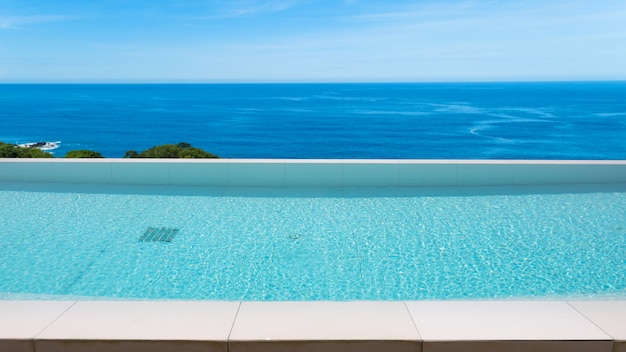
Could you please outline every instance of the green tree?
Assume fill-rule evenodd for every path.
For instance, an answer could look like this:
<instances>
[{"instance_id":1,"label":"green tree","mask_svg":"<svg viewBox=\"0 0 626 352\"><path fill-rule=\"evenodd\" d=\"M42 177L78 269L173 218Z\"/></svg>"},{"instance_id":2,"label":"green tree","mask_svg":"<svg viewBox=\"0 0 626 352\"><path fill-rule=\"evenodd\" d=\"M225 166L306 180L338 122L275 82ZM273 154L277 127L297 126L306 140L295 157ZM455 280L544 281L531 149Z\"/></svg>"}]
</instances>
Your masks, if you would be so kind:
<instances>
[{"instance_id":1,"label":"green tree","mask_svg":"<svg viewBox=\"0 0 626 352\"><path fill-rule=\"evenodd\" d=\"M124 157L127 158L218 158L218 156L198 148L193 147L188 143L182 142L177 144L166 144L153 147L139 153L133 150L127 151Z\"/></svg>"},{"instance_id":2,"label":"green tree","mask_svg":"<svg viewBox=\"0 0 626 352\"><path fill-rule=\"evenodd\" d=\"M103 157L99 152L88 150L73 150L66 153L65 158L103 158Z\"/></svg>"},{"instance_id":3,"label":"green tree","mask_svg":"<svg viewBox=\"0 0 626 352\"><path fill-rule=\"evenodd\" d=\"M0 158L53 158L52 154L49 153L36 148L22 148L12 144L7 144L0 141Z\"/></svg>"},{"instance_id":4,"label":"green tree","mask_svg":"<svg viewBox=\"0 0 626 352\"><path fill-rule=\"evenodd\" d=\"M134 150L130 150L125 153L124 158L134 158L138 157L139 154Z\"/></svg>"}]
</instances>

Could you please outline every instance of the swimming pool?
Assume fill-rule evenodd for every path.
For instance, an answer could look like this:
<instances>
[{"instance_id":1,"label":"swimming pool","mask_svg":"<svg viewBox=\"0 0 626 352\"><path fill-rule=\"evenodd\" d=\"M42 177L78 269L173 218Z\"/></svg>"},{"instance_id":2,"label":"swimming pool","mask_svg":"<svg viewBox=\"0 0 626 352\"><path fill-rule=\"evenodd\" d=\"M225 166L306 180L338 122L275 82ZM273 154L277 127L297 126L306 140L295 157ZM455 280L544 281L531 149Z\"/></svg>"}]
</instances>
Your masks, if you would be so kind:
<instances>
[{"instance_id":1,"label":"swimming pool","mask_svg":"<svg viewBox=\"0 0 626 352\"><path fill-rule=\"evenodd\" d=\"M626 290L626 184L411 187L212 187L204 186L38 183L3 182L0 191L1 217L0 297L5 299L48 298L248 300L278 301L297 300L392 300L593 297L623 296Z\"/></svg>"}]
</instances>

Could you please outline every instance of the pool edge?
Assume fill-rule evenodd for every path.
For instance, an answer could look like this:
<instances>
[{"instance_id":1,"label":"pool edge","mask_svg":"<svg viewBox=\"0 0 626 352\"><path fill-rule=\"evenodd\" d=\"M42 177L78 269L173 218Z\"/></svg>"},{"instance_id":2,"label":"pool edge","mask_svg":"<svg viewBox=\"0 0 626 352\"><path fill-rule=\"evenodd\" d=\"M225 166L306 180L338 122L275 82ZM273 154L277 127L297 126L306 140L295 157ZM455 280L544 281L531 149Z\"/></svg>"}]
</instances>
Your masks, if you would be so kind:
<instances>
[{"instance_id":1,"label":"pool edge","mask_svg":"<svg viewBox=\"0 0 626 352\"><path fill-rule=\"evenodd\" d=\"M523 185L579 184L620 183L626 182L626 160L308 160L286 159L212 159L192 160L170 159L0 159L0 181L15 182L36 182L144 185L165 185L255 187L391 187Z\"/></svg>"},{"instance_id":2,"label":"pool edge","mask_svg":"<svg viewBox=\"0 0 626 352\"><path fill-rule=\"evenodd\" d=\"M100 351L114 348L129 351L153 350L158 351L174 347L182 351L244 351L250 349L257 351L286 351L297 346L299 350L368 351L450 351L467 348L478 348L489 351L523 350L532 347L547 351L622 351L626 346L626 300L606 301L521 301L393 301L307 302L171 301L0 301L0 350L25 351Z\"/></svg>"}]
</instances>

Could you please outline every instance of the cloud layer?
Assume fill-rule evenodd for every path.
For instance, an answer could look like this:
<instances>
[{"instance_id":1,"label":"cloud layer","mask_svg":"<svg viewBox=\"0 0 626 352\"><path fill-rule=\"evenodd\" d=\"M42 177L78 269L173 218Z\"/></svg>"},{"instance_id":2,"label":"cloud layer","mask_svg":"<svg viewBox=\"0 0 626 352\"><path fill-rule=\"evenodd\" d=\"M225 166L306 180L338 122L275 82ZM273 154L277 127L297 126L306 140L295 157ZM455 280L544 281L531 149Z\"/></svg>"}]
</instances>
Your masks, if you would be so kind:
<instances>
[{"instance_id":1,"label":"cloud layer","mask_svg":"<svg viewBox=\"0 0 626 352\"><path fill-rule=\"evenodd\" d=\"M43 4L36 0L0 1L0 67L5 81L411 81L626 79L626 67L622 61L626 54L626 2L610 0L586 2L524 0L446 1L405 1L383 2L371 0L232 0L131 1L109 0L80 1L72 0L52 0Z\"/></svg>"}]
</instances>

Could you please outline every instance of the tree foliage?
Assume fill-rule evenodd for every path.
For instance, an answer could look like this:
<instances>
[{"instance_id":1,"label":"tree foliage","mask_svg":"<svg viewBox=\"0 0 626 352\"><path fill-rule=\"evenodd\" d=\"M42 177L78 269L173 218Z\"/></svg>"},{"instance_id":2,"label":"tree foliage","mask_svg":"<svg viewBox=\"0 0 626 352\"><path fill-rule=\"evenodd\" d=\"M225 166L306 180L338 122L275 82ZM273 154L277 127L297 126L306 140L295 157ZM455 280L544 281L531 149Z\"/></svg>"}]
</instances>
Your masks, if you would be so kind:
<instances>
[{"instance_id":1,"label":"tree foliage","mask_svg":"<svg viewBox=\"0 0 626 352\"><path fill-rule=\"evenodd\" d=\"M12 144L7 144L0 141L0 158L53 158L52 154L49 153L36 148L22 148Z\"/></svg>"},{"instance_id":2,"label":"tree foliage","mask_svg":"<svg viewBox=\"0 0 626 352\"><path fill-rule=\"evenodd\" d=\"M65 158L103 158L103 157L99 152L88 150L73 150L66 153Z\"/></svg>"},{"instance_id":3,"label":"tree foliage","mask_svg":"<svg viewBox=\"0 0 626 352\"><path fill-rule=\"evenodd\" d=\"M125 153L124 158L137 158L139 154L134 150L130 150Z\"/></svg>"},{"instance_id":4,"label":"tree foliage","mask_svg":"<svg viewBox=\"0 0 626 352\"><path fill-rule=\"evenodd\" d=\"M182 142L177 144L166 144L153 147L139 153L133 150L127 151L124 157L127 158L218 158L218 156L198 148L193 147L188 143Z\"/></svg>"},{"instance_id":5,"label":"tree foliage","mask_svg":"<svg viewBox=\"0 0 626 352\"><path fill-rule=\"evenodd\" d=\"M220 158L213 154L192 146L188 143L182 142L177 144L166 144L155 146L140 153L131 149L125 153L124 158ZM41 150L37 148L25 148L19 147L13 144L7 144L0 141L0 158L53 158L52 154ZM103 158L104 156L98 152L89 150L73 150L66 153L65 158Z\"/></svg>"}]
</instances>

